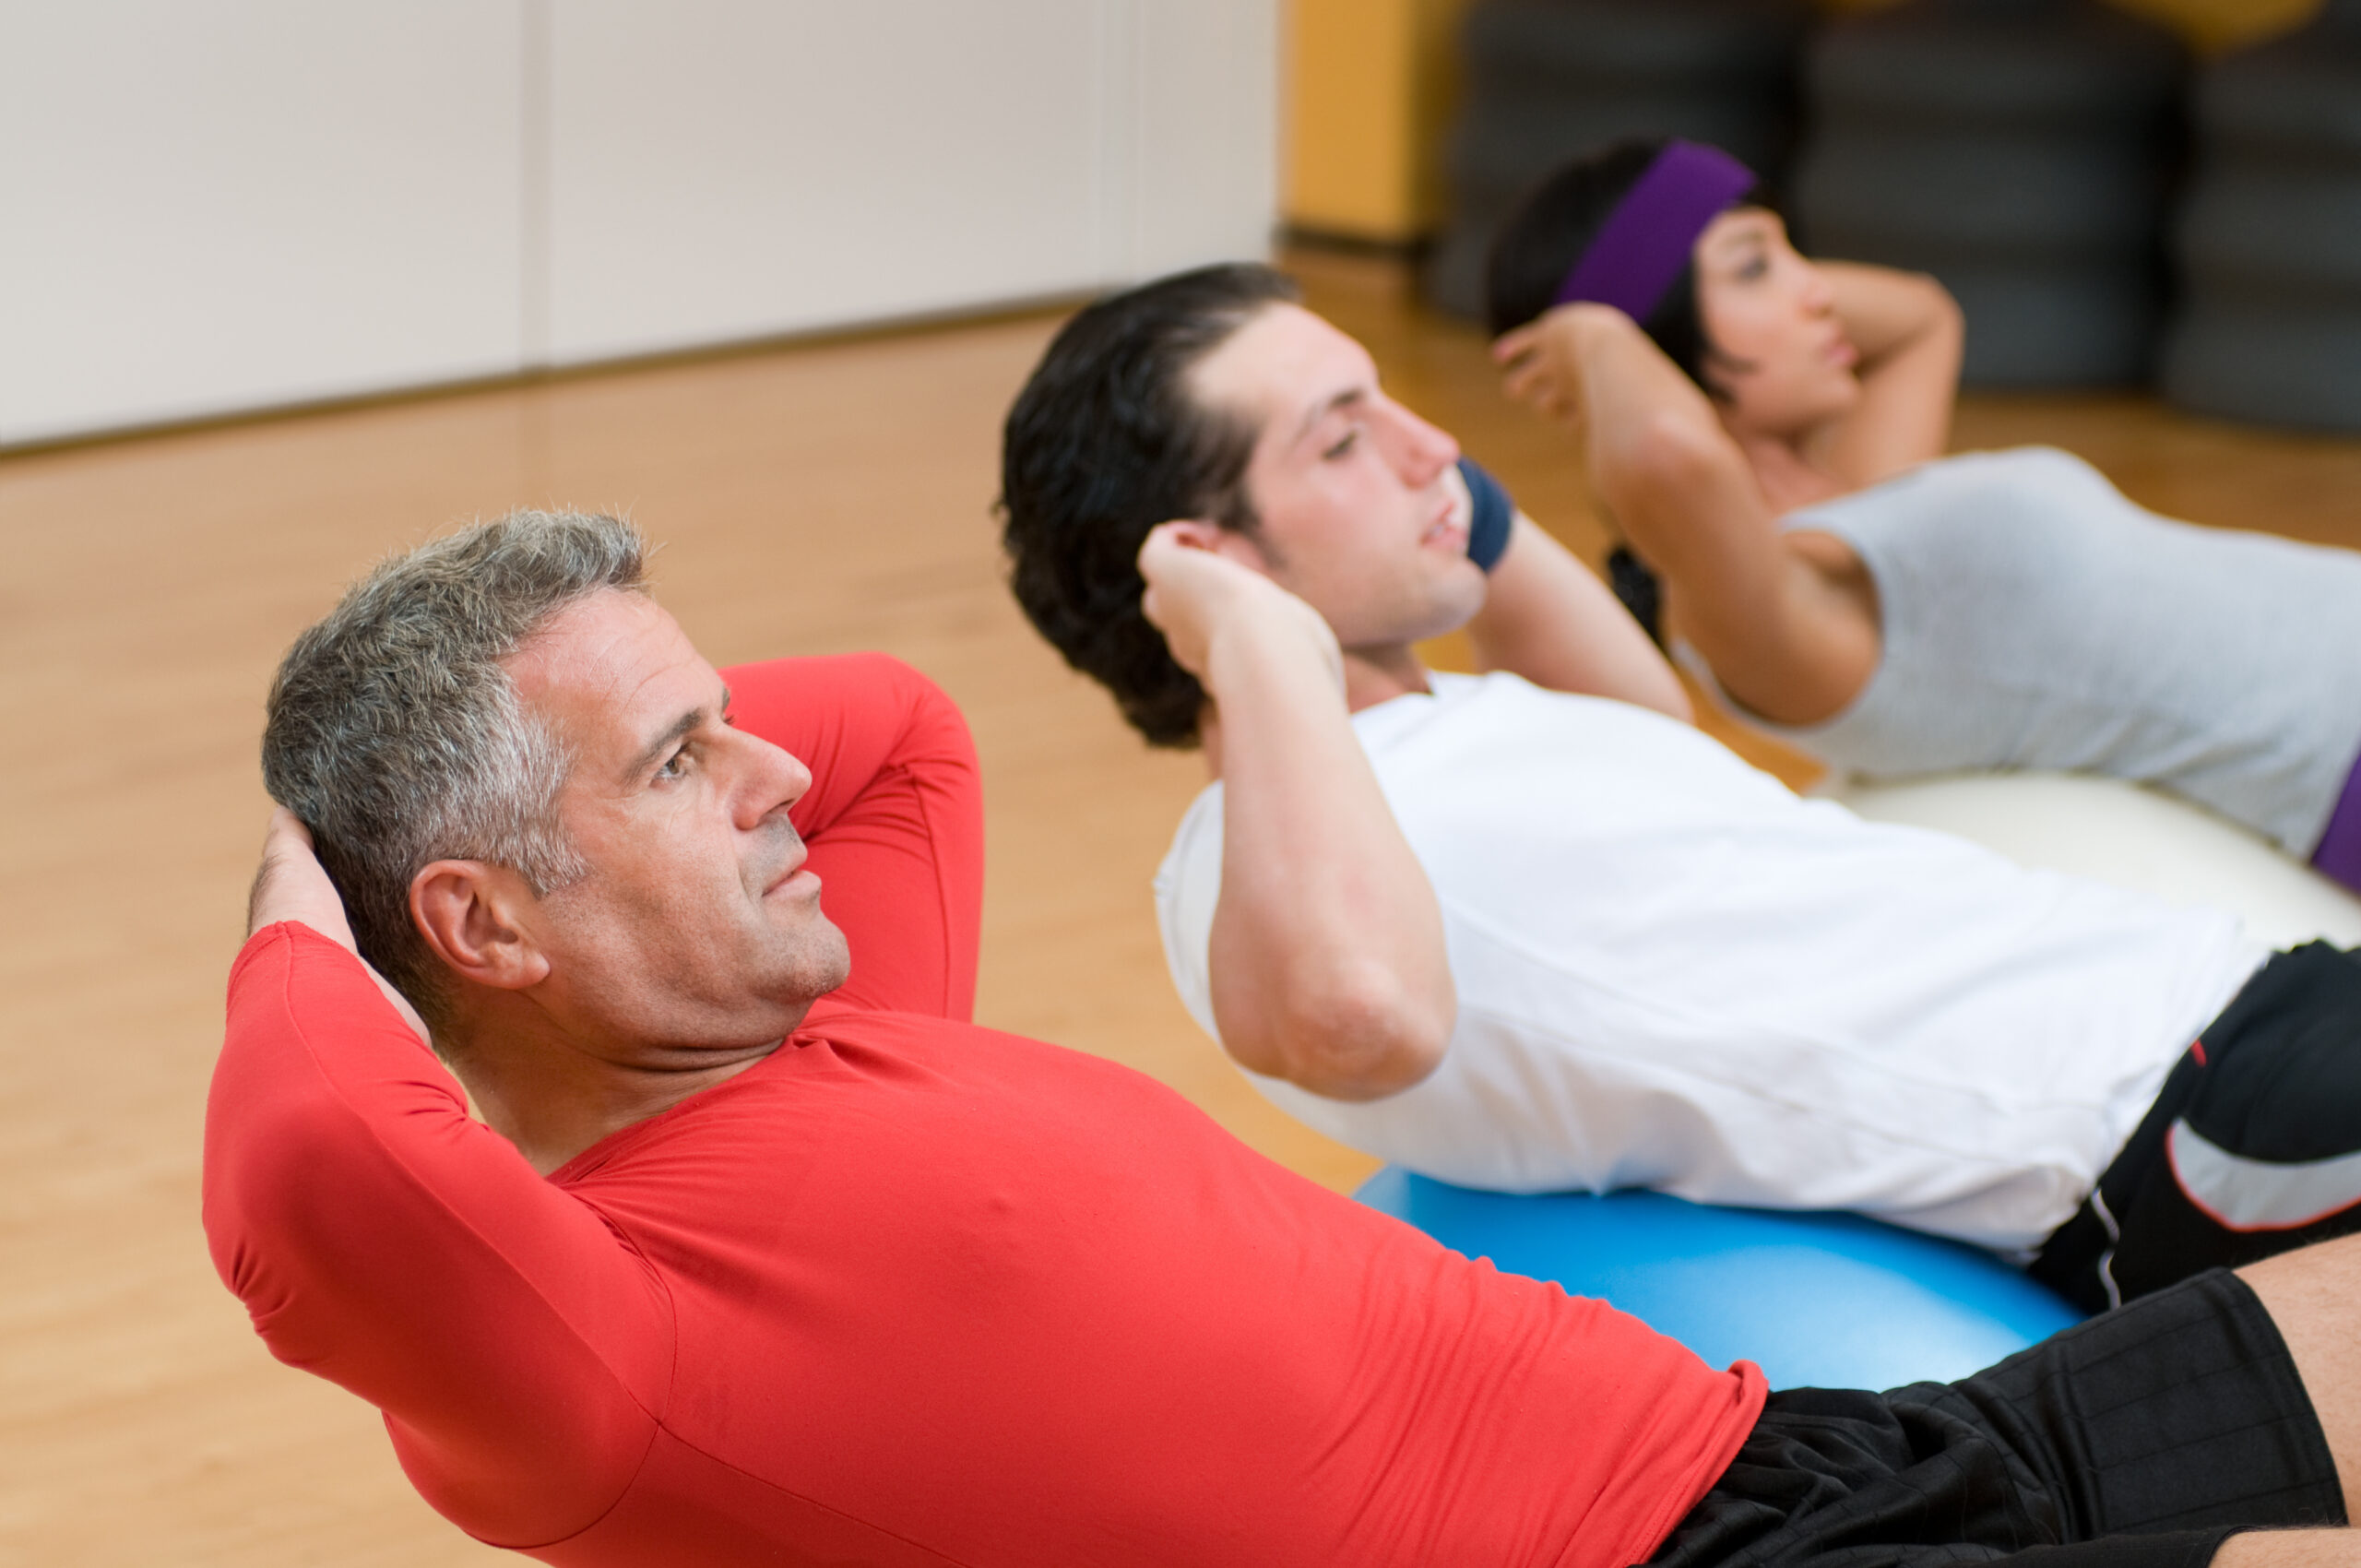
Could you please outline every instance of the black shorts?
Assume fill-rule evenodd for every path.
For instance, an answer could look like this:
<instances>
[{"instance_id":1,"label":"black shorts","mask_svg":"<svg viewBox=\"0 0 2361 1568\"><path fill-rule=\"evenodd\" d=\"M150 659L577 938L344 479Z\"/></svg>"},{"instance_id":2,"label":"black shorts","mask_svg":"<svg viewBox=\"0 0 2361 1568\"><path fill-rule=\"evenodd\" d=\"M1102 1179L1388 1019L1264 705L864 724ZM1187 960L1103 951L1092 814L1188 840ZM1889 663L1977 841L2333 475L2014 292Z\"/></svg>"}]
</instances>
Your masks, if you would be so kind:
<instances>
[{"instance_id":1,"label":"black shorts","mask_svg":"<svg viewBox=\"0 0 2361 1568\"><path fill-rule=\"evenodd\" d=\"M1920 1384L1882 1393L1797 1388L1774 1394L1734 1462L1650 1560L1652 1568L1843 1568L2024 1559L2022 1568L2202 1568L2225 1537L2246 1527L2343 1525L2346 1517L2332 1455L2278 1331L2250 1289L2233 1274L2213 1272L2078 1325L1955 1384Z\"/></svg>"},{"instance_id":2,"label":"black shorts","mask_svg":"<svg viewBox=\"0 0 2361 1568\"><path fill-rule=\"evenodd\" d=\"M2046 1242L2028 1271L2088 1311L2104 1310L2211 1267L2236 1267L2283 1251L2361 1229L2361 956L2315 942L2272 957L2176 1065L2155 1102L2080 1210Z\"/></svg>"}]
</instances>

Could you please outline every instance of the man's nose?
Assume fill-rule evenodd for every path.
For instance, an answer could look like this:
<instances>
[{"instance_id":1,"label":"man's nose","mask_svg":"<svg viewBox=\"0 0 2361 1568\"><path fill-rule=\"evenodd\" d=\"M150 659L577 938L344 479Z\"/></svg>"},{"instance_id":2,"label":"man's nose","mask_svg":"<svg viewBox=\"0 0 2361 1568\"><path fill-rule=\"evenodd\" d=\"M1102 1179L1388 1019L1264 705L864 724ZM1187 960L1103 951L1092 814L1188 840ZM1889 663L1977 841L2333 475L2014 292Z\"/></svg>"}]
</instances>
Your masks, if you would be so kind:
<instances>
[{"instance_id":1,"label":"man's nose","mask_svg":"<svg viewBox=\"0 0 2361 1568\"><path fill-rule=\"evenodd\" d=\"M772 814L793 805L809 790L813 779L809 768L795 755L774 744L747 735L753 752L737 792L737 814L741 827L751 830Z\"/></svg>"},{"instance_id":2,"label":"man's nose","mask_svg":"<svg viewBox=\"0 0 2361 1568\"><path fill-rule=\"evenodd\" d=\"M1393 410L1398 428L1396 445L1403 480L1414 487L1423 487L1460 457L1460 448L1453 436L1396 404Z\"/></svg>"}]
</instances>

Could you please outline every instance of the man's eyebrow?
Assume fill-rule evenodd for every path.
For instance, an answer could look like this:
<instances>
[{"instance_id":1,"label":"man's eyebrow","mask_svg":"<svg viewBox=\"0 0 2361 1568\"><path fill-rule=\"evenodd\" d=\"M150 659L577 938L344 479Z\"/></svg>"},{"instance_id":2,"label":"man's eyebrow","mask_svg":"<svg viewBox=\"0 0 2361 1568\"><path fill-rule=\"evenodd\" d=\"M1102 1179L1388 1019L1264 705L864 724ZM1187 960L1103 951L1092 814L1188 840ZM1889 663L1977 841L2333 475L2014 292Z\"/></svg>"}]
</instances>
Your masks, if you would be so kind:
<instances>
[{"instance_id":1,"label":"man's eyebrow","mask_svg":"<svg viewBox=\"0 0 2361 1568\"><path fill-rule=\"evenodd\" d=\"M726 718L731 700L730 689L724 685L718 710L700 707L683 713L631 760L620 777L626 786L635 784L650 772L671 747L706 722L710 714L717 710Z\"/></svg>"},{"instance_id":2,"label":"man's eyebrow","mask_svg":"<svg viewBox=\"0 0 2361 1568\"><path fill-rule=\"evenodd\" d=\"M1356 386L1339 392L1311 410L1300 423L1293 438L1298 444L1323 419L1332 412L1355 406L1366 398L1368 388Z\"/></svg>"}]
</instances>

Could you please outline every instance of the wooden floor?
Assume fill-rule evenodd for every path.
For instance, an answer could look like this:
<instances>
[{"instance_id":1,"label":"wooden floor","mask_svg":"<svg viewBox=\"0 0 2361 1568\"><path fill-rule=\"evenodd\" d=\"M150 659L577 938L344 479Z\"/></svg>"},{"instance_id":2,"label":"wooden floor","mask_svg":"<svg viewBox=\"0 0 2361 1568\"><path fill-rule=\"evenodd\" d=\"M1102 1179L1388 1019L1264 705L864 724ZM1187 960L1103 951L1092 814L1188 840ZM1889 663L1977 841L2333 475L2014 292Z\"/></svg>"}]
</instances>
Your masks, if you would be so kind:
<instances>
[{"instance_id":1,"label":"wooden floor","mask_svg":"<svg viewBox=\"0 0 2361 1568\"><path fill-rule=\"evenodd\" d=\"M1045 316L764 353L0 459L0 716L21 749L0 787L0 1564L432 1564L495 1560L433 1517L404 1485L372 1413L346 1395L271 1362L211 1272L196 1221L199 1131L227 962L241 940L241 898L267 809L255 763L262 694L279 650L372 558L465 519L529 503L625 508L661 540L659 593L714 659L882 647L931 672L970 715L986 765L991 832L980 1019L1131 1063L1178 1087L1261 1150L1341 1189L1371 1168L1268 1109L1192 1027L1165 982L1147 887L1170 827L1201 781L1194 758L1145 753L1102 698L1031 636L999 583L991 517L999 417L1055 322ZM2361 444L2263 434L2181 418L2138 398L1977 400L1961 417L1963 445L2050 440L2086 453L2144 503L2188 517L2361 546ZM1534 514L1594 555L1602 539L1555 437L1498 398L1477 336L1409 307L1400 274L1382 265L1305 257L1311 303L1370 341L1398 396L1462 435Z\"/></svg>"}]
</instances>

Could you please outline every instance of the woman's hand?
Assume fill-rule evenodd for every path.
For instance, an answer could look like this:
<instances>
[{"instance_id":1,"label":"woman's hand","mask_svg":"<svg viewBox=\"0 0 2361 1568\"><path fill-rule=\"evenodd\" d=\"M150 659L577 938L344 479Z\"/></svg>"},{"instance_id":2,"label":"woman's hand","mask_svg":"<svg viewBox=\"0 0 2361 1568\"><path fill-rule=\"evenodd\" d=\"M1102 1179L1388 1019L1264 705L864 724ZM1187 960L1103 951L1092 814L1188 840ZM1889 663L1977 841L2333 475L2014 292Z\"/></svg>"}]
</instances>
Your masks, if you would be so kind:
<instances>
[{"instance_id":1,"label":"woman's hand","mask_svg":"<svg viewBox=\"0 0 2361 1568\"><path fill-rule=\"evenodd\" d=\"M267 830L261 862L249 895L249 933L280 921L298 921L359 956L341 898L314 852L312 836L303 821L283 805L275 809ZM421 1041L431 1043L430 1031L409 1000L362 960L370 978Z\"/></svg>"},{"instance_id":2,"label":"woman's hand","mask_svg":"<svg viewBox=\"0 0 2361 1568\"><path fill-rule=\"evenodd\" d=\"M1587 302L1555 307L1534 321L1501 337L1492 345L1492 359L1504 368L1503 388L1513 399L1524 402L1548 416L1573 425L1581 424L1584 412L1583 365L1600 332L1637 331L1627 316L1613 307Z\"/></svg>"}]
</instances>

